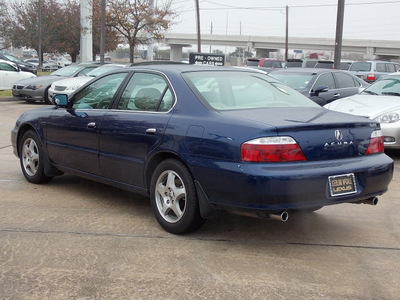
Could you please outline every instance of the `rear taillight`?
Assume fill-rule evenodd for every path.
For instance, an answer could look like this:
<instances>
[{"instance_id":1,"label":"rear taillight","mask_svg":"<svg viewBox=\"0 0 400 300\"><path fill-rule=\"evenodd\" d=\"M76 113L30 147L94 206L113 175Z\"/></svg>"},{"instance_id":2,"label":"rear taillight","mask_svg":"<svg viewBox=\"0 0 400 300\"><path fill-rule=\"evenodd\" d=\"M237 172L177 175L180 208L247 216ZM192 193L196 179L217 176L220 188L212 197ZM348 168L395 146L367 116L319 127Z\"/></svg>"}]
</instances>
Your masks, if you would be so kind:
<instances>
[{"instance_id":1,"label":"rear taillight","mask_svg":"<svg viewBox=\"0 0 400 300\"><path fill-rule=\"evenodd\" d=\"M369 154L380 153L384 151L384 139L381 130L376 130L372 132L370 141L368 147L366 151L366 154Z\"/></svg>"},{"instance_id":2,"label":"rear taillight","mask_svg":"<svg viewBox=\"0 0 400 300\"><path fill-rule=\"evenodd\" d=\"M375 79L376 79L374 74L368 74L366 80L369 81L375 81Z\"/></svg>"},{"instance_id":3,"label":"rear taillight","mask_svg":"<svg viewBox=\"0 0 400 300\"><path fill-rule=\"evenodd\" d=\"M298 161L302 161L306 160L303 152L297 143L293 138L289 137L265 137L256 139L246 142L241 145L241 160L249 162L279 162Z\"/></svg>"}]
</instances>

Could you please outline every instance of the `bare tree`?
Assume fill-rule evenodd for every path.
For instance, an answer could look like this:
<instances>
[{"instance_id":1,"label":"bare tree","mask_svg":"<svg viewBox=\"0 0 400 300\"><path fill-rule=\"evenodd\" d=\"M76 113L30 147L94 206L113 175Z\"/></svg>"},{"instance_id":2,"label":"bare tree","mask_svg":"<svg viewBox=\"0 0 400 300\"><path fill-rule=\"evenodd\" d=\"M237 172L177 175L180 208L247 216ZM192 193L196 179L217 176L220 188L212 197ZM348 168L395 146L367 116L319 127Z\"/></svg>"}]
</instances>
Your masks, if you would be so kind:
<instances>
[{"instance_id":1,"label":"bare tree","mask_svg":"<svg viewBox=\"0 0 400 300\"><path fill-rule=\"evenodd\" d=\"M173 24L173 20L176 15L171 9L171 0L167 1L162 4L155 3L153 0L113 0L107 2L106 26L113 28L126 40L130 48L130 63L134 62L134 50L139 45L149 44L152 40L161 40L165 31Z\"/></svg>"}]
</instances>

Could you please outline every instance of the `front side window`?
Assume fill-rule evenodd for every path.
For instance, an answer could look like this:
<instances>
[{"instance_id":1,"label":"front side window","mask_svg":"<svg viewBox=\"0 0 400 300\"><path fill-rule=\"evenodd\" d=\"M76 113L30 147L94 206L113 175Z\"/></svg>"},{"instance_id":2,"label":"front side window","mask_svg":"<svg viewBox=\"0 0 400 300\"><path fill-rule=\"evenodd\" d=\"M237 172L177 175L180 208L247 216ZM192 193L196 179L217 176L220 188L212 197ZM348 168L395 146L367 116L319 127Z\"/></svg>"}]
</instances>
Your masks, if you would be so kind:
<instances>
[{"instance_id":1,"label":"front side window","mask_svg":"<svg viewBox=\"0 0 400 300\"><path fill-rule=\"evenodd\" d=\"M314 106L319 107L316 103L305 97L286 85L266 75L252 72L226 71L208 71L204 72L188 72L183 75L184 79L197 97L207 108L217 110L229 110L252 109L264 108L287 107L310 107Z\"/></svg>"},{"instance_id":2,"label":"front side window","mask_svg":"<svg viewBox=\"0 0 400 300\"><path fill-rule=\"evenodd\" d=\"M162 111L169 111L173 105L173 95L169 86L164 78L158 74L144 73L139 72L134 74L127 85L117 106L118 109L126 110L159 112Z\"/></svg>"},{"instance_id":3,"label":"front side window","mask_svg":"<svg viewBox=\"0 0 400 300\"><path fill-rule=\"evenodd\" d=\"M16 72L17 70L9 64L5 63L0 63L0 70L5 71L9 71Z\"/></svg>"},{"instance_id":4,"label":"front side window","mask_svg":"<svg viewBox=\"0 0 400 300\"><path fill-rule=\"evenodd\" d=\"M121 73L113 74L103 77L96 81L91 84L77 94L74 101L73 108L80 109L107 109L110 105L114 96L120 85L128 73Z\"/></svg>"}]
</instances>

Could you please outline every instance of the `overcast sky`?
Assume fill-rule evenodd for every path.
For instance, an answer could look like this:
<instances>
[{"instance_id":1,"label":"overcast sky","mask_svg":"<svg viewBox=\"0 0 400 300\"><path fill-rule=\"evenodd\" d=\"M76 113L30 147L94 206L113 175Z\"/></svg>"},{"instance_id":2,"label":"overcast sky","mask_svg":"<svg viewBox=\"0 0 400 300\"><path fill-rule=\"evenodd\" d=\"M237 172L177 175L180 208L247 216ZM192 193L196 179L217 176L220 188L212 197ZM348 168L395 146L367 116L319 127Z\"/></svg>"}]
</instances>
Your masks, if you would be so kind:
<instances>
[{"instance_id":1,"label":"overcast sky","mask_svg":"<svg viewBox=\"0 0 400 300\"><path fill-rule=\"evenodd\" d=\"M275 36L285 36L285 6L289 6L289 36L300 37L310 37L335 38L338 0L212 0L199 0L201 28L201 33L210 33L212 28L213 34ZM388 0L345 0L343 39L355 39L400 40L400 1ZM173 8L181 13L170 31L170 32L179 33L196 33L195 0L173 0Z\"/></svg>"}]
</instances>

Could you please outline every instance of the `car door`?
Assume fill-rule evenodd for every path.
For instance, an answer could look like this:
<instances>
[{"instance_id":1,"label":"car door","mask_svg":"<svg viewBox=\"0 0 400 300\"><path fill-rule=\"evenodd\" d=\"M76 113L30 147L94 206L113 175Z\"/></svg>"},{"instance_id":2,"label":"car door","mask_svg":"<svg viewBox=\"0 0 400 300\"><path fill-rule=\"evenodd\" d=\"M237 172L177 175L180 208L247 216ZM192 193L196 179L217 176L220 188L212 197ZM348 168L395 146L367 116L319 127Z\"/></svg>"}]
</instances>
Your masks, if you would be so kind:
<instances>
[{"instance_id":1,"label":"car door","mask_svg":"<svg viewBox=\"0 0 400 300\"><path fill-rule=\"evenodd\" d=\"M336 86L334 78L332 72L329 71L322 73L317 77L315 82L313 86L310 91L310 99L322 106L340 97L340 93L336 90ZM323 87L328 87L328 89L323 91L319 91Z\"/></svg>"},{"instance_id":2,"label":"car door","mask_svg":"<svg viewBox=\"0 0 400 300\"><path fill-rule=\"evenodd\" d=\"M136 72L128 82L117 105L105 117L100 126L100 151L99 155L101 168L103 176L118 182L141 188L145 188L144 177L144 172L146 161L151 154L161 143L166 126L172 114L171 109L174 102L174 98L172 90L166 79L161 75L153 73L141 72Z\"/></svg>"},{"instance_id":3,"label":"car door","mask_svg":"<svg viewBox=\"0 0 400 300\"><path fill-rule=\"evenodd\" d=\"M98 153L99 139L98 134L101 123L119 87L129 72L122 72L105 76L93 82L75 94L71 99L71 104L66 108L57 108L49 118L46 127L47 146L49 157L56 164L75 170L96 175L101 175L98 157Z\"/></svg>"},{"instance_id":4,"label":"car door","mask_svg":"<svg viewBox=\"0 0 400 300\"><path fill-rule=\"evenodd\" d=\"M344 72L333 72L337 87L337 98L334 100L350 96L357 94L361 91L361 84L351 76L351 75Z\"/></svg>"},{"instance_id":5,"label":"car door","mask_svg":"<svg viewBox=\"0 0 400 300\"><path fill-rule=\"evenodd\" d=\"M18 69L14 68L13 66L9 64L4 62L0 62L0 89L5 90L11 90L12 87L14 83L20 79L18 75L19 74Z\"/></svg>"}]
</instances>

